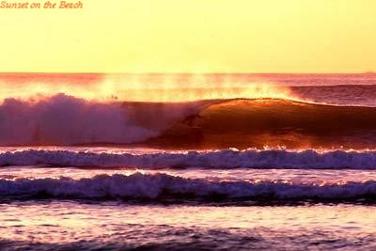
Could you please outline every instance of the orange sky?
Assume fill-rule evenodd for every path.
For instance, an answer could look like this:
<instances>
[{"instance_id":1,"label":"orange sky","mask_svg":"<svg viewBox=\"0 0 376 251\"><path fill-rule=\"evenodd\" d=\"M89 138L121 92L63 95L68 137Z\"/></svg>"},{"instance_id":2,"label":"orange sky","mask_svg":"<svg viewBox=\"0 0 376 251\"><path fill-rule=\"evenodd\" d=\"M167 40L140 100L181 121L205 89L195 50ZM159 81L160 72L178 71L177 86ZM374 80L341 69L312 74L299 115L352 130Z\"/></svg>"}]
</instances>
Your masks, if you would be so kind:
<instances>
[{"instance_id":1,"label":"orange sky","mask_svg":"<svg viewBox=\"0 0 376 251\"><path fill-rule=\"evenodd\" d=\"M106 73L137 72L298 72L353 72L376 71L376 20L375 15L376 1L370 0L212 0L105 0L82 0L85 7L81 10L10 10L0 9L0 25L2 34L0 41L0 72L102 72Z\"/></svg>"}]
</instances>

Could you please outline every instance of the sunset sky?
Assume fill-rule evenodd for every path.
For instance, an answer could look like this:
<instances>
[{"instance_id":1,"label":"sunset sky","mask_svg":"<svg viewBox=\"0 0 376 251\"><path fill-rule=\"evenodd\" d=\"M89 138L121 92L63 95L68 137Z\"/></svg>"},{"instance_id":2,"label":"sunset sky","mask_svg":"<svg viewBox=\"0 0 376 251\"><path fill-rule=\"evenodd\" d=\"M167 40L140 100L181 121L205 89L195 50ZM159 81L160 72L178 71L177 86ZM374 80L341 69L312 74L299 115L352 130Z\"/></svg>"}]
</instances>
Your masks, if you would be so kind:
<instances>
[{"instance_id":1,"label":"sunset sky","mask_svg":"<svg viewBox=\"0 0 376 251\"><path fill-rule=\"evenodd\" d=\"M0 41L0 72L101 72L105 73L146 72L317 72L353 72L376 71L376 1L371 0L186 0L83 0L84 10L14 10L0 9L0 25L2 34Z\"/></svg>"}]
</instances>

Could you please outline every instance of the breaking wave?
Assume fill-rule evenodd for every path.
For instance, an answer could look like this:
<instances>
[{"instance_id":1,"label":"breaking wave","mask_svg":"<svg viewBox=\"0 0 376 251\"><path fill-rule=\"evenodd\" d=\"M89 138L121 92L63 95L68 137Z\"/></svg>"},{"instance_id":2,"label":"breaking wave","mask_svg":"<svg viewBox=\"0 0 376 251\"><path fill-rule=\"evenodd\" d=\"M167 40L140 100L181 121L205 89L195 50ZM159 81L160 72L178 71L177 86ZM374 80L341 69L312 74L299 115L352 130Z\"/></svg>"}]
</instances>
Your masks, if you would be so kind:
<instances>
[{"instance_id":1,"label":"breaking wave","mask_svg":"<svg viewBox=\"0 0 376 251\"><path fill-rule=\"evenodd\" d=\"M250 168L275 169L280 168L307 169L361 169L376 170L376 152L372 151L330 151L321 153L313 150L298 151L276 150L245 150L241 151L237 150L197 151L163 151L136 153L126 152L114 153L116 152L98 152L63 150L35 150L31 149L29 150L0 152L0 166L42 166L65 167L94 168L138 168L142 169L185 168L193 168L195 167L213 169Z\"/></svg>"},{"instance_id":2,"label":"breaking wave","mask_svg":"<svg viewBox=\"0 0 376 251\"><path fill-rule=\"evenodd\" d=\"M18 197L25 199L41 197L60 199L119 199L142 200L150 200L157 202L165 199L169 199L181 201L185 199L196 201L240 201L251 200L255 201L270 200L284 201L295 200L310 200L325 201L338 200L351 201L365 199L373 201L376 197L376 181L358 182L353 182L341 184L300 184L276 182L223 182L208 181L201 179L190 179L171 176L163 174L148 175L138 173L128 176L118 174L111 176L103 175L77 180L66 178L53 179L49 178L41 179L24 179L8 180L0 179L0 194L1 198Z\"/></svg>"},{"instance_id":3,"label":"breaking wave","mask_svg":"<svg viewBox=\"0 0 376 251\"><path fill-rule=\"evenodd\" d=\"M369 149L375 148L376 132L376 107L326 105L279 99L244 99L199 101L183 103L161 103L119 102L103 103L85 100L61 94L37 101L22 101L15 99L7 99L0 106L0 145L5 146L15 145L31 146L44 145L66 146L79 145L111 145L136 144L140 146L175 149L222 149L233 147L241 149L252 148L261 149L265 146L276 147L286 147L292 149L322 148Z\"/></svg>"}]
</instances>

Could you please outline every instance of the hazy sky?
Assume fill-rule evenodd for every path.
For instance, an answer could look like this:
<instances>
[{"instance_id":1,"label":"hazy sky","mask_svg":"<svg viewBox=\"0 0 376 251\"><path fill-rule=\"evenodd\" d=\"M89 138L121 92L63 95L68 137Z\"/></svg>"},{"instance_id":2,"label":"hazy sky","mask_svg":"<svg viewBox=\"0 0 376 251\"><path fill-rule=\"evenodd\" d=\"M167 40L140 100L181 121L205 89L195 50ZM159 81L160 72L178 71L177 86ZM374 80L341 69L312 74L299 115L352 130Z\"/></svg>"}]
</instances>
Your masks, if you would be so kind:
<instances>
[{"instance_id":1,"label":"hazy sky","mask_svg":"<svg viewBox=\"0 0 376 251\"><path fill-rule=\"evenodd\" d=\"M200 72L353 72L376 71L376 0L370 0L126 0L81 0L84 4L84 10L10 10L0 9L0 71L5 72Z\"/></svg>"}]
</instances>

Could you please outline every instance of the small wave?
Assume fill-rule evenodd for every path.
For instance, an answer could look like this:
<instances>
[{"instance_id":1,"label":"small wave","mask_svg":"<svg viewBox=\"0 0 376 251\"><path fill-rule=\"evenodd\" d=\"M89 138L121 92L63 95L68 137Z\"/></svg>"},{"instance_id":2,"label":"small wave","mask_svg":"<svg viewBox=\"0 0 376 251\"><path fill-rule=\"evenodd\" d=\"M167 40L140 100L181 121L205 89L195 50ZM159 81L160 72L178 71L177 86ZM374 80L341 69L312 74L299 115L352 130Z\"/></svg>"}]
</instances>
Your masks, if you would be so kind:
<instances>
[{"instance_id":1,"label":"small wave","mask_svg":"<svg viewBox=\"0 0 376 251\"><path fill-rule=\"evenodd\" d=\"M134 168L151 169L174 168L192 168L196 167L212 169L253 168L272 169L283 168L306 169L363 169L376 170L376 151L366 151L362 152L354 151L330 151L321 153L313 150L298 151L276 150L242 150L244 151L232 150L202 151L181 151L179 152L167 151L136 153L123 152L123 153L77 151L61 150L37 150L29 149L31 150L0 152L0 166L36 166L71 167L112 168Z\"/></svg>"},{"instance_id":2,"label":"small wave","mask_svg":"<svg viewBox=\"0 0 376 251\"><path fill-rule=\"evenodd\" d=\"M276 182L214 182L201 179L189 179L162 174L148 175L138 173L128 176L118 174L113 176L103 175L77 180L69 178L49 179L32 179L0 180L0 195L4 198L11 197L36 198L41 196L49 198L62 199L66 198L73 199L114 199L151 200L157 202L164 199L181 200L187 199L201 201L223 201L232 200L237 201L252 200L256 201L263 200L277 200L281 201L288 200L321 200L325 201L329 200L350 200L369 199L371 200L376 198L376 181L368 181L363 183L351 182L353 183L320 185L314 184L299 184Z\"/></svg>"},{"instance_id":3,"label":"small wave","mask_svg":"<svg viewBox=\"0 0 376 251\"><path fill-rule=\"evenodd\" d=\"M355 81L350 81L350 84L345 81L340 81L336 84L326 85L317 85L317 83L312 85L298 86L290 86L290 89L293 95L300 97L304 97L313 101L321 103L341 105L350 106L365 106L376 107L376 99L375 101L376 88L375 81L368 82L364 83L359 83L359 80Z\"/></svg>"}]
</instances>

